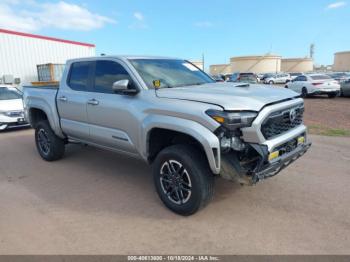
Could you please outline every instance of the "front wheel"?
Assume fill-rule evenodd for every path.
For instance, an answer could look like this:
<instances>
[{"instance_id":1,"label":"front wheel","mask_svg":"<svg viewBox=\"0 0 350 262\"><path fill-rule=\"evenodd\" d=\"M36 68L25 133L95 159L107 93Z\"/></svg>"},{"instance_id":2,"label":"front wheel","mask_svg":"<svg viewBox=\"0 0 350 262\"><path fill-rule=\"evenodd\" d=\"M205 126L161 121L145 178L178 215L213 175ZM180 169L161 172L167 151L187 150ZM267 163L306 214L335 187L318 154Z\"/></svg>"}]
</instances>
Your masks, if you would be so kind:
<instances>
[{"instance_id":1,"label":"front wheel","mask_svg":"<svg viewBox=\"0 0 350 262\"><path fill-rule=\"evenodd\" d=\"M41 121L36 125L35 130L35 140L37 149L40 155L44 160L49 161L54 161L59 159L63 157L65 149L65 144L64 140L55 135L55 134L51 128L49 122L46 120L42 121Z\"/></svg>"},{"instance_id":2,"label":"front wheel","mask_svg":"<svg viewBox=\"0 0 350 262\"><path fill-rule=\"evenodd\" d=\"M328 96L330 98L335 98L337 95L337 93L329 93Z\"/></svg>"},{"instance_id":3,"label":"front wheel","mask_svg":"<svg viewBox=\"0 0 350 262\"><path fill-rule=\"evenodd\" d=\"M273 81L269 81L269 84L272 85L275 83Z\"/></svg>"},{"instance_id":4,"label":"front wheel","mask_svg":"<svg viewBox=\"0 0 350 262\"><path fill-rule=\"evenodd\" d=\"M153 174L155 186L158 194L163 203L171 210L176 213L184 216L188 216L193 214L208 204L213 197L214 177L210 170L206 157L202 152L193 147L186 145L173 145L162 150L158 155L153 165Z\"/></svg>"}]
</instances>

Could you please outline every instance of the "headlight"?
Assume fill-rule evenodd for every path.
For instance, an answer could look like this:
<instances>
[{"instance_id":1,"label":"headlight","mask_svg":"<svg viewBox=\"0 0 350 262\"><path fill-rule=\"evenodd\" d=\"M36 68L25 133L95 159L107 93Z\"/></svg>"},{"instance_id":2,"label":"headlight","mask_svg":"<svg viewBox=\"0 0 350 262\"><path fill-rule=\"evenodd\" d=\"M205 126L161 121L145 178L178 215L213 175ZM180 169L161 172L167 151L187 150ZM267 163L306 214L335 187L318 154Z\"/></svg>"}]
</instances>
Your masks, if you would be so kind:
<instances>
[{"instance_id":1,"label":"headlight","mask_svg":"<svg viewBox=\"0 0 350 262\"><path fill-rule=\"evenodd\" d=\"M208 115L216 121L221 124L225 127L231 130L251 126L252 123L258 114L257 112L249 111L222 111L210 109L206 111L207 116Z\"/></svg>"}]
</instances>

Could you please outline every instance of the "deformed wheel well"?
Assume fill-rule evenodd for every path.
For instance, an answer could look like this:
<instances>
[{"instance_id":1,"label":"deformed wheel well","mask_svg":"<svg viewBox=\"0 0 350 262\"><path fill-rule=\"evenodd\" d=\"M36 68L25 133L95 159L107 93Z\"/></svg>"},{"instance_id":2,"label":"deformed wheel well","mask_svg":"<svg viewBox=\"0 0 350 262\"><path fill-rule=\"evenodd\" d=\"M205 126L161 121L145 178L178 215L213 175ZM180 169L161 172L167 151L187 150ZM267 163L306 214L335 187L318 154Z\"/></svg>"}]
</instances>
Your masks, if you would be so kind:
<instances>
[{"instance_id":1,"label":"deformed wheel well","mask_svg":"<svg viewBox=\"0 0 350 262\"><path fill-rule=\"evenodd\" d=\"M148 138L148 162L152 163L160 151L169 146L177 144L181 144L190 145L196 148L202 152L206 158L207 158L203 147L200 142L191 136L187 134L180 132L167 129L159 128L155 128L150 131Z\"/></svg>"},{"instance_id":2,"label":"deformed wheel well","mask_svg":"<svg viewBox=\"0 0 350 262\"><path fill-rule=\"evenodd\" d=\"M38 123L43 120L47 120L48 119L46 114L43 110L35 108L31 108L29 111L29 119L31 124L34 129Z\"/></svg>"}]
</instances>

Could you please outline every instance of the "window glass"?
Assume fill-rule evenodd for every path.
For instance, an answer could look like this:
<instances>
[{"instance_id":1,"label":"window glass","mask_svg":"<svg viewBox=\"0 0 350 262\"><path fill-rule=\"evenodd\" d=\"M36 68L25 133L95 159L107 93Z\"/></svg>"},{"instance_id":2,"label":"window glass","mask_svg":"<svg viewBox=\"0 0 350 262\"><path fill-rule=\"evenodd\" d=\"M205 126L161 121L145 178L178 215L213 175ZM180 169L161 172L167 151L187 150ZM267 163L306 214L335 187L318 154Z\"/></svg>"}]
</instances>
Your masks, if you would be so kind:
<instances>
[{"instance_id":1,"label":"window glass","mask_svg":"<svg viewBox=\"0 0 350 262\"><path fill-rule=\"evenodd\" d=\"M106 93L114 93L112 89L113 83L120 80L124 80L126 79L130 81L131 83L131 79L130 76L123 66L116 62L112 61L97 61L96 64L94 83L94 90L95 92Z\"/></svg>"},{"instance_id":2,"label":"window glass","mask_svg":"<svg viewBox=\"0 0 350 262\"><path fill-rule=\"evenodd\" d=\"M330 79L332 78L326 75L314 75L310 77L314 80L325 80Z\"/></svg>"},{"instance_id":3,"label":"window glass","mask_svg":"<svg viewBox=\"0 0 350 262\"><path fill-rule=\"evenodd\" d=\"M21 99L22 97L21 93L17 90L13 88L1 87L0 88L0 100L6 100Z\"/></svg>"},{"instance_id":4,"label":"window glass","mask_svg":"<svg viewBox=\"0 0 350 262\"><path fill-rule=\"evenodd\" d=\"M131 59L130 61L135 68L138 72L148 87L149 88L154 88L153 83L154 80L161 80L161 87L168 88L182 87L196 85L198 86L203 84L216 82L212 79L205 73L190 63L184 60L170 59Z\"/></svg>"},{"instance_id":5,"label":"window glass","mask_svg":"<svg viewBox=\"0 0 350 262\"><path fill-rule=\"evenodd\" d=\"M307 80L306 76L299 76L295 78L295 81L307 81Z\"/></svg>"},{"instance_id":6,"label":"window glass","mask_svg":"<svg viewBox=\"0 0 350 262\"><path fill-rule=\"evenodd\" d=\"M68 84L71 89L78 91L86 91L88 88L89 77L89 73L91 66L92 62L76 62L71 65L69 81Z\"/></svg>"}]
</instances>

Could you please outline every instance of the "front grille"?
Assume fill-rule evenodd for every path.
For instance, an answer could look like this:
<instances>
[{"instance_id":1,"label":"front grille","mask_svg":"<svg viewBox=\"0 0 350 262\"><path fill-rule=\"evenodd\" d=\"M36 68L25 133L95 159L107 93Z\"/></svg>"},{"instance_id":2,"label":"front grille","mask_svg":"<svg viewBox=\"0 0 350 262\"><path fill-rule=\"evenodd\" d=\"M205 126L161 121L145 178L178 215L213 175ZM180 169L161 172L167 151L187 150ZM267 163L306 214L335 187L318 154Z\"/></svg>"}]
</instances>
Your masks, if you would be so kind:
<instances>
[{"instance_id":1,"label":"front grille","mask_svg":"<svg viewBox=\"0 0 350 262\"><path fill-rule=\"evenodd\" d=\"M5 114L9 117L22 117L24 116L24 112L22 111L10 111Z\"/></svg>"},{"instance_id":2,"label":"front grille","mask_svg":"<svg viewBox=\"0 0 350 262\"><path fill-rule=\"evenodd\" d=\"M274 112L272 113L266 118L261 127L261 131L265 138L266 139L270 139L285 133L294 128L302 124L303 120L304 106L297 106L299 107L294 107L280 111Z\"/></svg>"}]
</instances>

